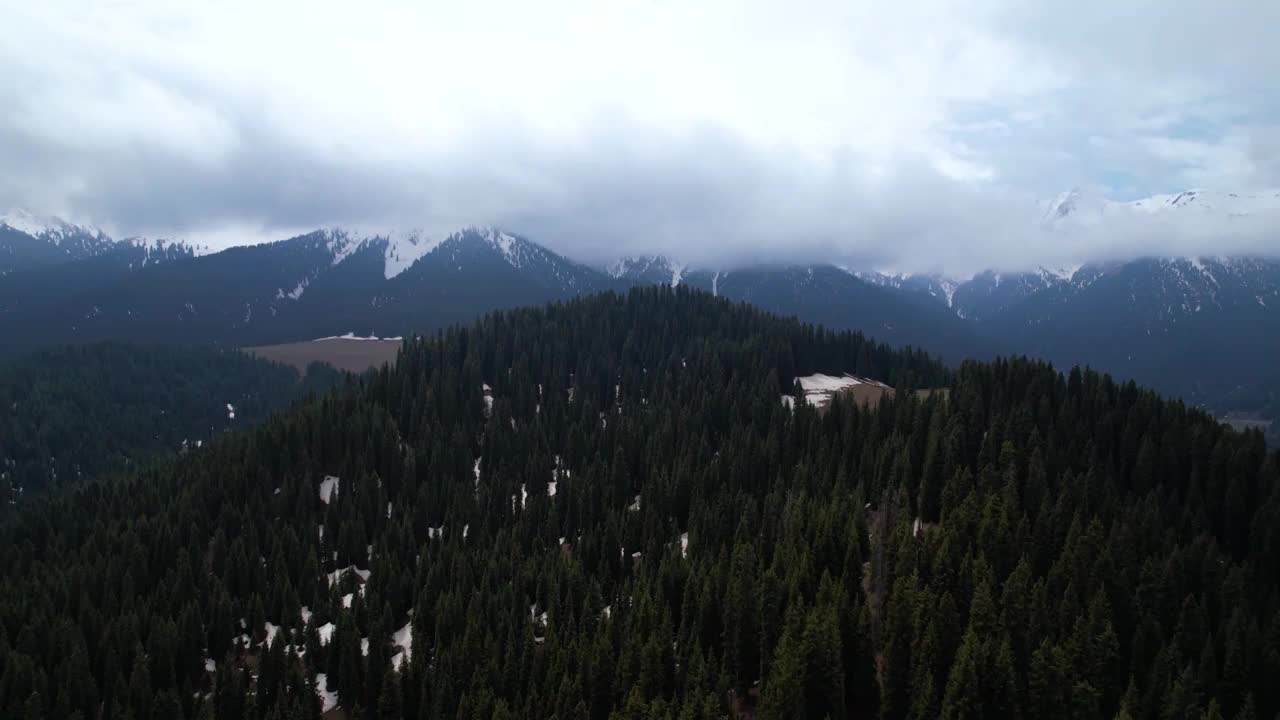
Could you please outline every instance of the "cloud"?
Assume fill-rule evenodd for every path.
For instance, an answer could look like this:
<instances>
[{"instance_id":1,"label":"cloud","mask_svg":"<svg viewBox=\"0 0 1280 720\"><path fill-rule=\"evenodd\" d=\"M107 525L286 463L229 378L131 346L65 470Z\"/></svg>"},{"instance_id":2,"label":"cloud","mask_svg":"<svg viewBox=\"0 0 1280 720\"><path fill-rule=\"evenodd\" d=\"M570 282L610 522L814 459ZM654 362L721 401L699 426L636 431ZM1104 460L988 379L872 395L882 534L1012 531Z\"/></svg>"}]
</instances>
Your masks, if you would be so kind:
<instances>
[{"instance_id":1,"label":"cloud","mask_svg":"<svg viewBox=\"0 0 1280 720\"><path fill-rule=\"evenodd\" d=\"M332 224L452 227L474 223L498 223L587 262L659 250L699 264L821 259L850 265L959 272L1165 251L1204 254L1275 250L1275 241L1245 222L1214 228L1121 224L1073 231L1071 243L1037 230L1038 200L1072 186L1099 187L1125 199L1199 184L1225 190L1280 186L1280 109L1267 90L1280 51L1270 28L1280 27L1280 11L1265 4L1214 5L1168 2L1037 4L984 0L876 3L655 0L437 3L228 2L196 4L144 0L107 6L90 0L0 1L0 21L9 29L0 51L0 158L0 201L100 224L121 234L177 235L230 245Z\"/></svg>"}]
</instances>

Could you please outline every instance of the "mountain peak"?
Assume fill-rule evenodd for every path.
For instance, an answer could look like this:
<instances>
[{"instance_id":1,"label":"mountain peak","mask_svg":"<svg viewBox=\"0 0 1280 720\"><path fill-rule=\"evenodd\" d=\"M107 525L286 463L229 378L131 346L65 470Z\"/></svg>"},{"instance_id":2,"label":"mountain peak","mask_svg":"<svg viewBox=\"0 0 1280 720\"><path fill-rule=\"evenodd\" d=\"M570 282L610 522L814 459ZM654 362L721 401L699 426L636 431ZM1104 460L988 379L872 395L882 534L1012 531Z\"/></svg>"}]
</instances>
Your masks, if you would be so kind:
<instances>
[{"instance_id":1,"label":"mountain peak","mask_svg":"<svg viewBox=\"0 0 1280 720\"><path fill-rule=\"evenodd\" d=\"M684 280L685 271L689 269L685 264L676 262L664 255L641 255L639 256L625 256L608 265L604 270L613 278L653 284L669 284L674 288Z\"/></svg>"},{"instance_id":2,"label":"mountain peak","mask_svg":"<svg viewBox=\"0 0 1280 720\"><path fill-rule=\"evenodd\" d=\"M1190 189L1164 194L1157 194L1129 201L1110 200L1097 191L1074 188L1043 204L1042 220L1047 226L1068 223L1089 225L1099 223L1105 218L1140 218L1177 213L1196 212L1208 217L1227 219L1255 216L1266 213L1280 213L1280 191L1272 190L1225 192L1200 189Z\"/></svg>"},{"instance_id":3,"label":"mountain peak","mask_svg":"<svg viewBox=\"0 0 1280 720\"><path fill-rule=\"evenodd\" d=\"M1075 187L1060 194L1052 200L1045 204L1042 219L1047 225L1069 220L1079 222L1097 222L1106 214L1111 201L1107 200L1100 192Z\"/></svg>"},{"instance_id":4,"label":"mountain peak","mask_svg":"<svg viewBox=\"0 0 1280 720\"><path fill-rule=\"evenodd\" d=\"M67 239L77 236L85 236L95 240L104 238L105 234L97 227L76 225L53 216L42 216L21 208L14 208L0 216L0 224L36 238L46 239L58 244Z\"/></svg>"},{"instance_id":5,"label":"mountain peak","mask_svg":"<svg viewBox=\"0 0 1280 720\"><path fill-rule=\"evenodd\" d=\"M470 225L450 235L445 242L451 244L476 244L495 251L512 267L521 268L528 260L531 253L543 249L523 238L495 226L486 226Z\"/></svg>"},{"instance_id":6,"label":"mountain peak","mask_svg":"<svg viewBox=\"0 0 1280 720\"><path fill-rule=\"evenodd\" d=\"M384 277L389 280L399 275L441 243L421 228L401 229L381 229L333 227L321 231L321 236L332 256L332 265L338 265L360 249L375 244L381 245L384 259Z\"/></svg>"}]
</instances>

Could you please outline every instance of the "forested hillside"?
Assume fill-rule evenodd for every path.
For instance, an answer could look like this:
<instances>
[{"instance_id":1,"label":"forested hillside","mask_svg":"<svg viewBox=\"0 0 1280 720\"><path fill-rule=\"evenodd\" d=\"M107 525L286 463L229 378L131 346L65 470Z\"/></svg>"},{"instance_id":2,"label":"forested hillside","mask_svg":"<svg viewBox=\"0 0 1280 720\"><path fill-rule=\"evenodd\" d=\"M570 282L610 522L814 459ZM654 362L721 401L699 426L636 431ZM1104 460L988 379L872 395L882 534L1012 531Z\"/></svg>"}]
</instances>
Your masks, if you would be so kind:
<instances>
[{"instance_id":1,"label":"forested hillside","mask_svg":"<svg viewBox=\"0 0 1280 720\"><path fill-rule=\"evenodd\" d=\"M139 346L112 342L40 352L0 366L0 482L0 494L16 502L19 496L139 464L160 454L203 443L221 431L251 425L308 393L329 388L341 375L331 368L312 367L304 380L295 369L231 351L173 346Z\"/></svg>"},{"instance_id":2,"label":"forested hillside","mask_svg":"<svg viewBox=\"0 0 1280 720\"><path fill-rule=\"evenodd\" d=\"M315 718L325 711L350 718L1081 718L1271 718L1280 710L1280 468L1257 434L1233 434L1202 413L1102 376L1016 359L947 370L925 356L781 320L686 289L653 288L498 314L407 346L396 366L167 463L30 502L0 526L0 716L20 718ZM802 374L847 372L886 381L900 391L872 408L839 398L825 411L782 400Z\"/></svg>"}]
</instances>

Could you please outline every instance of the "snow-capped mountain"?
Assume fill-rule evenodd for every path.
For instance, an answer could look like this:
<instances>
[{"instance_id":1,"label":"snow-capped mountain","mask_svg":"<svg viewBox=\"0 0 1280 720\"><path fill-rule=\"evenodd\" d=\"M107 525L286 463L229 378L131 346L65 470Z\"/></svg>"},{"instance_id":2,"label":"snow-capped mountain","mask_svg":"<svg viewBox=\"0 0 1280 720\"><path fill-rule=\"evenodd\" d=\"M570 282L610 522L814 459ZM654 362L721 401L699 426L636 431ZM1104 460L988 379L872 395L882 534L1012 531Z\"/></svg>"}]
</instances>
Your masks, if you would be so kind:
<instances>
[{"instance_id":1,"label":"snow-capped mountain","mask_svg":"<svg viewBox=\"0 0 1280 720\"><path fill-rule=\"evenodd\" d=\"M431 237L426 231L419 229L362 230L336 227L322 231L332 255L332 264L337 265L350 255L363 247L377 245L381 250L384 261L383 276L389 280L403 272L440 244L440 240Z\"/></svg>"},{"instance_id":2,"label":"snow-capped mountain","mask_svg":"<svg viewBox=\"0 0 1280 720\"><path fill-rule=\"evenodd\" d=\"M647 284L656 284L669 283L673 287L680 285L687 267L683 264L675 262L663 255L644 255L636 257L624 257L606 267L606 271L612 278Z\"/></svg>"},{"instance_id":3,"label":"snow-capped mountain","mask_svg":"<svg viewBox=\"0 0 1280 720\"><path fill-rule=\"evenodd\" d=\"M138 267L208 252L205 248L171 240L134 237L116 240L97 227L70 223L55 217L40 216L24 210L13 210L0 216L0 277L16 271L107 258L106 266Z\"/></svg>"},{"instance_id":4,"label":"snow-capped mountain","mask_svg":"<svg viewBox=\"0 0 1280 720\"><path fill-rule=\"evenodd\" d=\"M1255 384L1274 372L1274 357L1280 357L1280 261L1258 258L1147 259L1082 269L1075 280L1034 293L1022 302L984 320L980 326L992 336L1018 342L1023 351L1052 359L1060 364L1087 363L1201 403L1238 387Z\"/></svg>"},{"instance_id":5,"label":"snow-capped mountain","mask_svg":"<svg viewBox=\"0 0 1280 720\"><path fill-rule=\"evenodd\" d=\"M13 210L0 216L0 277L24 268L74 261L94 256L115 249L115 243L97 228L71 224L56 218L41 217L23 210Z\"/></svg>"},{"instance_id":6,"label":"snow-capped mountain","mask_svg":"<svg viewBox=\"0 0 1280 720\"><path fill-rule=\"evenodd\" d=\"M1112 201L1096 191L1073 189L1040 204L1040 231L1060 231L1095 230L1113 225L1119 230L1143 227L1142 223L1157 222L1176 227L1179 223L1199 223L1202 229L1247 220L1265 224L1273 219L1280 229L1280 191L1271 190L1243 193L1190 190L1127 201ZM1033 296L1048 291L1071 293L1081 291L1100 277L1139 260L1038 268L1029 271L995 267L963 279L936 274L902 274L862 271L855 273L861 278L878 285L944 302L961 318L982 322L1012 309ZM1199 268L1211 265L1227 268L1237 266L1239 259L1162 258L1158 270L1175 274L1183 266ZM1029 231L1028 237L1047 237L1041 232ZM1177 277L1159 285L1177 286Z\"/></svg>"},{"instance_id":7,"label":"snow-capped mountain","mask_svg":"<svg viewBox=\"0 0 1280 720\"><path fill-rule=\"evenodd\" d=\"M247 345L344 334L404 335L466 321L488 310L543 302L624 286L604 274L568 260L520 236L494 228L472 227L437 238L417 230L370 231L351 228L331 228L272 243L238 247L176 263L153 263L149 257L166 245L128 245L140 253L127 265L88 277L79 272L86 262L59 264L56 277L33 269L15 273L0 283L0 330L17 339L7 347L11 352L58 343L114 338L168 342L212 342Z\"/></svg>"},{"instance_id":8,"label":"snow-capped mountain","mask_svg":"<svg viewBox=\"0 0 1280 720\"><path fill-rule=\"evenodd\" d=\"M445 273L454 267L458 272L483 273L520 280L562 297L603 289L608 283L602 273L574 262L528 239L497 228L473 227L452 234L431 253L424 257L424 268L440 267Z\"/></svg>"},{"instance_id":9,"label":"snow-capped mountain","mask_svg":"<svg viewBox=\"0 0 1280 720\"><path fill-rule=\"evenodd\" d=\"M1052 288L1063 287L1084 287L1095 278L1102 268L1096 265L1083 268L1062 268L1050 269L1042 267L1026 272L1002 272L990 270L980 273L965 281L957 283L950 306L957 315L963 318L979 322L1011 308L1035 294Z\"/></svg>"},{"instance_id":10,"label":"snow-capped mountain","mask_svg":"<svg viewBox=\"0 0 1280 720\"><path fill-rule=\"evenodd\" d=\"M1262 258L1147 259L1028 271L989 270L967 278L868 272L822 264L737 267L727 271L689 267L661 255L624 258L600 270L582 265L520 235L493 227L470 227L450 233L389 229L332 228L262 245L237 247L202 256L183 245L116 240L68 225L14 217L14 223L41 236L0 223L0 258L23 259L0 267L0 331L11 353L61 343L111 338L166 342L254 345L345 334L400 336L467 322L488 311L643 285L686 286L835 329L858 330L889 344L918 346L950 361L1013 352L1040 356L1061 364L1086 363L1199 400L1260 378L1280 354L1280 262ZM1044 205L1048 217L1103 221L1118 214L1269 213L1270 197L1193 192L1118 204L1076 191ZM58 243L81 233L112 250L73 261Z\"/></svg>"},{"instance_id":11,"label":"snow-capped mountain","mask_svg":"<svg viewBox=\"0 0 1280 720\"><path fill-rule=\"evenodd\" d=\"M1196 189L1167 194L1160 194L1130 201L1116 201L1108 199L1097 191L1072 189L1043 204L1042 220L1049 224L1076 223L1092 225L1125 218L1150 217L1180 218L1185 217L1207 217L1225 221L1230 219L1280 214L1280 190L1264 190L1248 192L1220 192Z\"/></svg>"},{"instance_id":12,"label":"snow-capped mountain","mask_svg":"<svg viewBox=\"0 0 1280 720\"><path fill-rule=\"evenodd\" d=\"M936 303L968 321L977 332L995 342L998 347L1049 359L1060 365L1088 364L1198 402L1214 403L1214 399L1264 381L1280 354L1280 259L1250 257L1206 258L1147 258L1125 262L1097 263L1062 271L1008 272L987 271L959 283L948 304L928 290L929 280L920 276L904 278L879 277L880 284L906 297Z\"/></svg>"},{"instance_id":13,"label":"snow-capped mountain","mask_svg":"<svg viewBox=\"0 0 1280 720\"><path fill-rule=\"evenodd\" d=\"M13 209L0 216L0 225L35 238L44 240L62 249L69 254L82 253L101 245L110 245L110 238L97 227L73 224L56 217L40 216L23 209Z\"/></svg>"}]
</instances>

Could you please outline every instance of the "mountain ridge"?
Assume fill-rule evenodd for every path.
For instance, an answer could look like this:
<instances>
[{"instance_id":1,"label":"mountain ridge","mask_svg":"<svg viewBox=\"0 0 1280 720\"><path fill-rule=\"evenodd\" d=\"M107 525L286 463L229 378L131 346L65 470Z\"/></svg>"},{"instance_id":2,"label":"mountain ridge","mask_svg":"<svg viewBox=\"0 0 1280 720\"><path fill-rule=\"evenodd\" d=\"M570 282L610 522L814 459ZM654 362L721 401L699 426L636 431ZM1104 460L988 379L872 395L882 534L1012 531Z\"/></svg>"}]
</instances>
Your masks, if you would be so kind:
<instances>
[{"instance_id":1,"label":"mountain ridge","mask_svg":"<svg viewBox=\"0 0 1280 720\"><path fill-rule=\"evenodd\" d=\"M1061 364L1088 363L1199 402L1239 395L1239 387L1263 381L1269 358L1280 354L1280 342L1267 339L1272 327L1280 339L1280 261L1257 257L1148 258L1024 272L989 270L959 281L941 274L877 273L825 263L758 264L729 269L697 267L659 254L626 257L599 267L579 263L523 236L496 227L471 225L449 233L332 227L281 240L201 255L183 244L102 238L115 250L72 260L37 263L0 277L0 332L11 338L10 353L67 343L110 339L245 346L297 341L344 334L395 336L434 331L494 310L643 285L687 286L832 328L860 330L886 343L919 347L950 362L1024 352ZM1204 378L1191 358L1169 359L1167 355L1193 356L1210 351L1231 356L1236 365L1217 363L1212 378ZM3 225L0 229L36 248L41 241ZM1203 201L1198 197L1165 203L1172 207Z\"/></svg>"}]
</instances>

